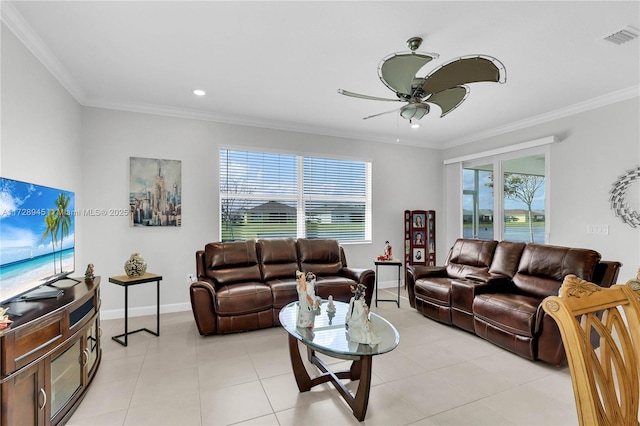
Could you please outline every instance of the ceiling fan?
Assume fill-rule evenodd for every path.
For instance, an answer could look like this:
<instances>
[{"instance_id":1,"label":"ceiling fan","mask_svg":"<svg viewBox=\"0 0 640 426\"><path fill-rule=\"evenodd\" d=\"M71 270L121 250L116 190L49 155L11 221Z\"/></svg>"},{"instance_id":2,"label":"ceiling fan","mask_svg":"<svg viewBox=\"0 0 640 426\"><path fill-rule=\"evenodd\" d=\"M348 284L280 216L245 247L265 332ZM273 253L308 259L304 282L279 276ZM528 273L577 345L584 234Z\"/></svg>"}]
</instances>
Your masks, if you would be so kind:
<instances>
[{"instance_id":1,"label":"ceiling fan","mask_svg":"<svg viewBox=\"0 0 640 426\"><path fill-rule=\"evenodd\" d=\"M370 100L406 102L401 108L364 117L368 119L390 113L399 112L400 116L408 120L419 120L430 111L430 104L439 105L442 118L459 106L467 97L469 93L468 83L481 82L495 82L504 83L506 79L506 70L503 64L495 58L483 55L474 55L457 58L440 66L432 71L425 77L417 77L416 73L426 64L440 55L433 53L420 53L415 51L421 46L423 40L419 37L412 37L406 42L411 52L401 53L394 53L383 58L378 67L378 74L381 81L396 94L396 98L385 98L365 95L339 89L338 93L347 96Z\"/></svg>"}]
</instances>

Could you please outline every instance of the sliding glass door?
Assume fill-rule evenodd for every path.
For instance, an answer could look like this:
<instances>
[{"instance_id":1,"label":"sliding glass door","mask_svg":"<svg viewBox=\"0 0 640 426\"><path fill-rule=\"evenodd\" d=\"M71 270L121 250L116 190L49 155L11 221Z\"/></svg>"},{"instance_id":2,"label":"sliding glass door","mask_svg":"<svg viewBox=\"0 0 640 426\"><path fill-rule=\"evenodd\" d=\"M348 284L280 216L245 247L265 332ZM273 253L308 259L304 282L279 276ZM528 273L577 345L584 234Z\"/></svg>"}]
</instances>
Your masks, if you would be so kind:
<instances>
[{"instance_id":1,"label":"sliding glass door","mask_svg":"<svg viewBox=\"0 0 640 426\"><path fill-rule=\"evenodd\" d=\"M545 225L546 221L545 208L545 155L533 155L504 161L502 178L504 214L504 240L543 243L545 242Z\"/></svg>"},{"instance_id":2,"label":"sliding glass door","mask_svg":"<svg viewBox=\"0 0 640 426\"><path fill-rule=\"evenodd\" d=\"M547 165L545 148L532 151L506 154L482 160L463 163L462 201L463 237L467 238L490 239L542 243L546 242L547 216Z\"/></svg>"},{"instance_id":3,"label":"sliding glass door","mask_svg":"<svg viewBox=\"0 0 640 426\"><path fill-rule=\"evenodd\" d=\"M494 209L494 195L489 185L492 181L493 171L493 164L482 164L478 165L469 165L463 169L463 237L489 240L494 238L494 217L493 213Z\"/></svg>"}]
</instances>

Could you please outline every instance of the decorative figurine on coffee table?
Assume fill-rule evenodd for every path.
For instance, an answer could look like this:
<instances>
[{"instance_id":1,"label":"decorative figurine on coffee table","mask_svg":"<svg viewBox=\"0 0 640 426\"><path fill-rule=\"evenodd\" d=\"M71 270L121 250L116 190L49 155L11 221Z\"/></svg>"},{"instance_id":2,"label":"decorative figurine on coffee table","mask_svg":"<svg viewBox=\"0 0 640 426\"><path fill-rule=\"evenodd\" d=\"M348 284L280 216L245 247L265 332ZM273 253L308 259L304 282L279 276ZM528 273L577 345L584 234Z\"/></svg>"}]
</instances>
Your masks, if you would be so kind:
<instances>
[{"instance_id":1,"label":"decorative figurine on coffee table","mask_svg":"<svg viewBox=\"0 0 640 426\"><path fill-rule=\"evenodd\" d=\"M335 303L334 305L334 300L332 295L330 295L328 296L327 313L334 313L335 315L336 310Z\"/></svg>"},{"instance_id":2,"label":"decorative figurine on coffee table","mask_svg":"<svg viewBox=\"0 0 640 426\"><path fill-rule=\"evenodd\" d=\"M85 281L93 281L95 277L94 274L94 266L91 262L90 265L89 263L85 272Z\"/></svg>"},{"instance_id":3,"label":"decorative figurine on coffee table","mask_svg":"<svg viewBox=\"0 0 640 426\"><path fill-rule=\"evenodd\" d=\"M299 305L297 321L297 327L308 328L312 328L314 322L315 316L319 311L321 300L315 293L315 287L316 277L312 272L305 273L296 270L296 285L299 298Z\"/></svg>"},{"instance_id":4,"label":"decorative figurine on coffee table","mask_svg":"<svg viewBox=\"0 0 640 426\"><path fill-rule=\"evenodd\" d=\"M374 346L381 342L382 339L376 335L373 325L369 318L369 309L365 302L365 285L358 283L354 295L350 301L345 324L349 340L359 343L367 344Z\"/></svg>"}]
</instances>

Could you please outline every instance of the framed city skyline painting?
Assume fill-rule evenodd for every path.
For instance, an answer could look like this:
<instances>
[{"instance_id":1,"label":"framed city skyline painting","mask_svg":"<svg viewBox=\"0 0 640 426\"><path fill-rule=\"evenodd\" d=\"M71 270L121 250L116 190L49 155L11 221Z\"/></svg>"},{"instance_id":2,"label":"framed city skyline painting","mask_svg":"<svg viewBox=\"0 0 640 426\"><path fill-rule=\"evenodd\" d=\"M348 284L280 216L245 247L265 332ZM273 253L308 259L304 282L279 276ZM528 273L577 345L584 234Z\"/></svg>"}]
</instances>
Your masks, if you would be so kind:
<instances>
[{"instance_id":1,"label":"framed city skyline painting","mask_svg":"<svg viewBox=\"0 0 640 426\"><path fill-rule=\"evenodd\" d=\"M130 157L130 188L129 192L130 214L130 226L140 227L145 226L181 226L181 161L177 160L157 159L134 157Z\"/></svg>"}]
</instances>

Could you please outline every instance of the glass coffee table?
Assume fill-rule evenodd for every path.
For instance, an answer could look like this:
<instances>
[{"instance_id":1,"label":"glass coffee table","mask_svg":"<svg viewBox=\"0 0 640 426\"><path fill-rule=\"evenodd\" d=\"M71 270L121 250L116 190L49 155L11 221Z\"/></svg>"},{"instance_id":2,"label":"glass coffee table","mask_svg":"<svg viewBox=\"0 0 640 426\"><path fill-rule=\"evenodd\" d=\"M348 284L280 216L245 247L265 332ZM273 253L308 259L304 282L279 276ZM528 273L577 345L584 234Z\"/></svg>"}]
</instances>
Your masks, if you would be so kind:
<instances>
[{"instance_id":1,"label":"glass coffee table","mask_svg":"<svg viewBox=\"0 0 640 426\"><path fill-rule=\"evenodd\" d=\"M280 322L287 332L290 356L294 375L300 392L308 391L313 387L323 383L330 382L352 409L354 415L359 421L363 421L367 410L371 382L372 362L373 356L386 353L396 348L399 343L399 334L396 328L382 317L372 312L370 316L375 332L382 340L378 345L362 344L350 341L345 328L345 320L349 305L342 302L334 302L336 309L335 314L327 314L327 300L322 300L320 312L315 318L314 328L298 328L296 324L298 309L298 302L293 302L284 307L279 314ZM338 359L353 361L349 370L332 372L324 361L316 356L316 352ZM298 342L303 343L307 348L307 359L320 370L321 374L314 378L310 376L305 367L300 352ZM357 391L353 396L340 379L359 380Z\"/></svg>"}]
</instances>

